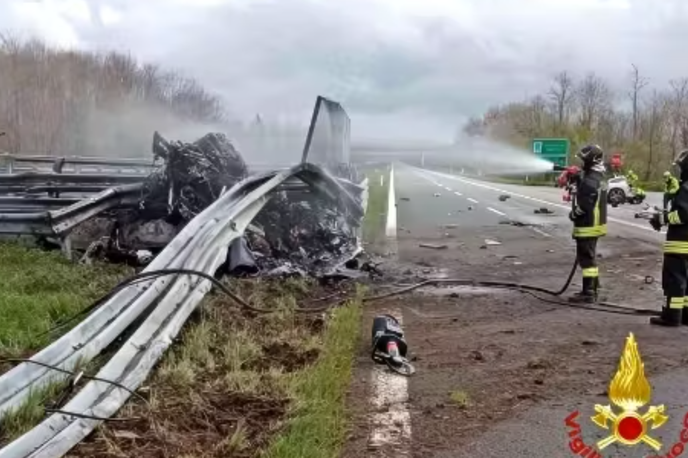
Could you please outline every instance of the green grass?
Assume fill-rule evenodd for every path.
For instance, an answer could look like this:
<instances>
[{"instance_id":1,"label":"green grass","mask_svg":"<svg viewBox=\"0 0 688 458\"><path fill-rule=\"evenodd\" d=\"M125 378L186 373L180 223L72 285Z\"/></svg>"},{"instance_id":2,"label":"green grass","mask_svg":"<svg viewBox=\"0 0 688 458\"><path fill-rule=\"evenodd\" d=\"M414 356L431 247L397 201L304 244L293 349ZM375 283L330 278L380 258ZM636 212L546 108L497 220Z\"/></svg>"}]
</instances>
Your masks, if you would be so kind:
<instances>
[{"instance_id":1,"label":"green grass","mask_svg":"<svg viewBox=\"0 0 688 458\"><path fill-rule=\"evenodd\" d=\"M464 408L468 406L470 402L470 398L467 392L460 390L452 391L449 396L452 403L461 408Z\"/></svg>"},{"instance_id":2,"label":"green grass","mask_svg":"<svg viewBox=\"0 0 688 458\"><path fill-rule=\"evenodd\" d=\"M39 348L48 343L49 335L42 335L61 320L79 311L110 289L125 276L127 269L120 266L103 265L83 266L69 262L58 252L49 252L0 241L0 356L21 355Z\"/></svg>"},{"instance_id":3,"label":"green grass","mask_svg":"<svg viewBox=\"0 0 688 458\"><path fill-rule=\"evenodd\" d=\"M58 252L49 252L8 242L0 242L0 333L0 358L24 357L48 344L53 336L45 333L62 320L70 317L104 294L126 276L127 269L120 266L104 265L84 266L69 262ZM54 399L63 387L63 383L51 383L39 390L32 392L21 406L5 415L0 424L0 442L12 440L27 431L44 418L46 403Z\"/></svg>"},{"instance_id":4,"label":"green grass","mask_svg":"<svg viewBox=\"0 0 688 458\"><path fill-rule=\"evenodd\" d=\"M145 423L135 426L113 422L102 427L98 432L100 439L74 449L74 456L114 456L114 451L133 447L131 440L116 437L121 428L145 438L136 446L150 449L165 448L170 456L205 458L217 458L226 456L280 458L336 458L345 442L350 424L346 402L360 330L361 300L365 291L360 287L347 303L326 313L302 314L295 312L294 306L307 304L309 300L327 294L313 279L288 279L228 280L229 287L257 307L276 311L269 314L252 314L238 309L235 303L220 294L211 294L186 325L177 342L165 355L154 374L147 382L149 405L134 399L117 414L123 418L154 418L159 427L150 430Z\"/></svg>"},{"instance_id":5,"label":"green grass","mask_svg":"<svg viewBox=\"0 0 688 458\"><path fill-rule=\"evenodd\" d=\"M346 410L346 395L353 369L354 354L358 339L361 315L361 307L360 298L363 292L359 292L359 297L345 307L338 309L333 313L325 332L323 352L317 363L309 369L300 373L292 382L292 389L296 402L297 408L285 434L278 438L265 455L268 458L334 458L338 456L344 443L349 427L349 420Z\"/></svg>"},{"instance_id":6,"label":"green grass","mask_svg":"<svg viewBox=\"0 0 688 458\"><path fill-rule=\"evenodd\" d=\"M368 171L366 174L368 181L369 190L368 205L363 225L363 238L369 245L373 246L377 243L382 241L385 229L388 201L389 167ZM382 185L380 183L380 175L384 176L384 181Z\"/></svg>"}]
</instances>

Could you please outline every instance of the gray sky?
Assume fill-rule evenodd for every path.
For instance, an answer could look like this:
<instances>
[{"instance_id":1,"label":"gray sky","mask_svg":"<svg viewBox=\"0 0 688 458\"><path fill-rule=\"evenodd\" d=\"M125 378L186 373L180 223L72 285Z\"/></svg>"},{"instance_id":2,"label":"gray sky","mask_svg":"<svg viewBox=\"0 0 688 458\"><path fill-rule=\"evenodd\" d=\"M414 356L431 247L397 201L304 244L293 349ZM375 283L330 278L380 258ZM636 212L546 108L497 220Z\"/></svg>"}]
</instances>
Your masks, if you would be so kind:
<instances>
[{"instance_id":1,"label":"gray sky","mask_svg":"<svg viewBox=\"0 0 688 458\"><path fill-rule=\"evenodd\" d=\"M268 117L306 121L318 93L342 102L352 118L352 132L355 137L373 137L451 140L458 125L469 115L480 114L490 104L517 100L545 89L552 75L563 68L580 75L593 69L619 88L628 83L630 66L633 62L659 87L670 79L688 75L688 59L683 58L688 36L688 0L346 0L72 0L1 0L0 5L0 29L24 36L38 35L54 45L94 49L114 49L131 52L137 58L183 71L223 96L231 113L248 119L258 111Z\"/></svg>"}]
</instances>

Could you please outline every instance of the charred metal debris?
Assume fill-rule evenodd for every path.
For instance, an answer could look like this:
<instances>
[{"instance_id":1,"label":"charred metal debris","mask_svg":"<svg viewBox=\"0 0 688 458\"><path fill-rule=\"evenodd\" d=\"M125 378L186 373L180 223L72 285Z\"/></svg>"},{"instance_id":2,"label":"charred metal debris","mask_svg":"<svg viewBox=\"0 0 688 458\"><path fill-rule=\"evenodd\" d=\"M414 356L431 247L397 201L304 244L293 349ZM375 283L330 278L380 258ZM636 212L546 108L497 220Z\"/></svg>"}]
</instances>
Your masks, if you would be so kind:
<instances>
[{"instance_id":1,"label":"charred metal debris","mask_svg":"<svg viewBox=\"0 0 688 458\"><path fill-rule=\"evenodd\" d=\"M224 134L210 133L191 143L167 140L155 131L153 142L153 161L150 173L138 180L138 197L116 207L99 213L74 226L63 239L40 235L41 243L67 245L71 258L77 253L82 263L91 263L96 259L142 266L150 262L179 232L192 219L238 183L252 176L243 157ZM364 186L356 169L348 164L337 164L323 168L341 184L341 192L350 194L360 207L356 212L342 203L342 198L320 185L315 174L311 183L298 180L287 182L271 194L267 203L243 235L228 248L227 262L224 267L226 273L242 276L266 275L355 276L363 274L368 264L359 262L359 256L362 252L359 235L362 221ZM81 190L90 187L86 179L78 179ZM36 174L32 174L31 187L36 188ZM43 187L53 191L54 181ZM14 185L21 185L22 180L13 180ZM63 188L71 184L62 182ZM4 223L0 214L0 227ZM71 202L82 200L72 198Z\"/></svg>"}]
</instances>

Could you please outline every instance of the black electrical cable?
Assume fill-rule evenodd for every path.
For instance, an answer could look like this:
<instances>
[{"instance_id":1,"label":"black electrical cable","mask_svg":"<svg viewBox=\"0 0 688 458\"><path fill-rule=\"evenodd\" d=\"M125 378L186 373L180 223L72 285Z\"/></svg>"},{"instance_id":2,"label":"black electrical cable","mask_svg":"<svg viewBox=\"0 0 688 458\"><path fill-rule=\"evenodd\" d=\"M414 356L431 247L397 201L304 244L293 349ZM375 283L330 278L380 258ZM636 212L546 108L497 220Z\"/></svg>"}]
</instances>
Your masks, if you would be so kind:
<instances>
[{"instance_id":1,"label":"black electrical cable","mask_svg":"<svg viewBox=\"0 0 688 458\"><path fill-rule=\"evenodd\" d=\"M73 412L65 411L58 409L45 408L46 413L56 414L54 413L61 414L71 416L78 418L87 419L106 422L120 422L137 420L139 419L135 417L127 418L113 418L101 417Z\"/></svg>"},{"instance_id":2,"label":"black electrical cable","mask_svg":"<svg viewBox=\"0 0 688 458\"><path fill-rule=\"evenodd\" d=\"M270 309L263 309L253 306L241 297L232 291L225 285L213 276L204 272L191 269L177 268L171 268L139 273L119 283L110 291L87 307L40 335L41 336L51 333L65 326L79 318L90 313L111 298L118 292L127 287L147 280L172 275L191 275L201 277L209 281L226 295L243 308L252 312L264 314L276 312L278 310ZM304 314L325 312L337 304L330 304L325 306L316 308L294 308L295 312Z\"/></svg>"},{"instance_id":3,"label":"black electrical cable","mask_svg":"<svg viewBox=\"0 0 688 458\"><path fill-rule=\"evenodd\" d=\"M29 359L17 358L9 358L7 359L1 359L0 363L8 363L12 364L23 363L29 363L37 365L59 372L75 377L80 373L72 371L53 365ZM126 391L140 399L148 405L148 401L138 393L119 383L114 381L94 376L90 376L82 373L81 377L88 380L97 381L110 384Z\"/></svg>"},{"instance_id":4,"label":"black electrical cable","mask_svg":"<svg viewBox=\"0 0 688 458\"><path fill-rule=\"evenodd\" d=\"M513 282L495 281L486 281L459 279L435 279L427 280L389 292L374 296L370 296L363 299L364 302L370 302L385 299L410 292L419 288L426 286L444 284L471 286L476 286L511 289L527 293L540 300L546 302L567 307L601 312L615 314L632 315L655 316L660 314L659 311L648 309L638 309L606 302L600 302L593 304L578 304L560 301L548 300L533 293L537 292L557 297L560 296L568 290L578 266L577 259L573 265L566 282L561 289L555 291L542 287Z\"/></svg>"}]
</instances>

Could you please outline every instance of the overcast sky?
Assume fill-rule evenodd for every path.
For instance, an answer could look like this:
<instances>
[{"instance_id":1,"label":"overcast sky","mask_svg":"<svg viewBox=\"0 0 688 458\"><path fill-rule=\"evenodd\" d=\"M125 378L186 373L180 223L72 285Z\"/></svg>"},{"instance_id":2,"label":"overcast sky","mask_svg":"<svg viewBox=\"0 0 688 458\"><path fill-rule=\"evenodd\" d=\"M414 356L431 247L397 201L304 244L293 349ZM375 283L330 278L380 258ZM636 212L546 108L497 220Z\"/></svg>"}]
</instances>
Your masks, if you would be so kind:
<instances>
[{"instance_id":1,"label":"overcast sky","mask_svg":"<svg viewBox=\"0 0 688 458\"><path fill-rule=\"evenodd\" d=\"M225 98L227 107L237 116L248 117L258 112L272 118L279 116L306 120L318 93L342 102L352 118L353 136L451 140L458 125L469 116L481 113L490 104L517 100L546 89L553 74L564 69L580 75L593 69L619 88L628 83L630 64L635 63L658 87L672 78L688 75L688 62L685 51L688 40L688 0L100 0L1 0L0 5L0 29L24 36L36 35L57 46L128 51L139 59L182 70Z\"/></svg>"}]
</instances>

